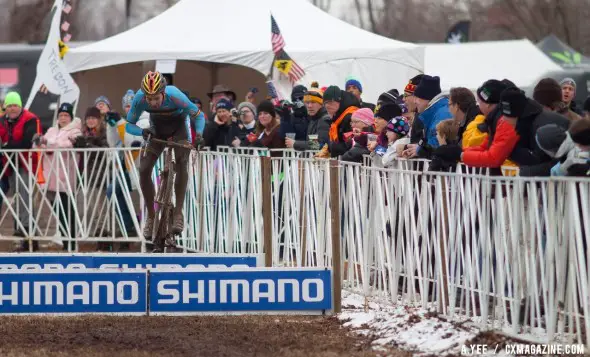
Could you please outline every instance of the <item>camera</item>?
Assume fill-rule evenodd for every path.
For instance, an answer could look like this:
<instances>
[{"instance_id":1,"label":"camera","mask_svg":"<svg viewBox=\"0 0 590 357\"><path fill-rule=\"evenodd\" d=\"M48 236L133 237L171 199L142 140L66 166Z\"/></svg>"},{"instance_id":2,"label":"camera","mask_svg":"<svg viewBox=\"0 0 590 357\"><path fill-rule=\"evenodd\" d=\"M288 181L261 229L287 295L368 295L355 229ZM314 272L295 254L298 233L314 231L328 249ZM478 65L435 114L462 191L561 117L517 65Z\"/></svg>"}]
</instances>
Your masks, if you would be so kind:
<instances>
[{"instance_id":1,"label":"camera","mask_svg":"<svg viewBox=\"0 0 590 357\"><path fill-rule=\"evenodd\" d=\"M240 118L240 113L237 109L233 108L232 108L230 112L231 112L231 115L237 119Z\"/></svg>"}]
</instances>

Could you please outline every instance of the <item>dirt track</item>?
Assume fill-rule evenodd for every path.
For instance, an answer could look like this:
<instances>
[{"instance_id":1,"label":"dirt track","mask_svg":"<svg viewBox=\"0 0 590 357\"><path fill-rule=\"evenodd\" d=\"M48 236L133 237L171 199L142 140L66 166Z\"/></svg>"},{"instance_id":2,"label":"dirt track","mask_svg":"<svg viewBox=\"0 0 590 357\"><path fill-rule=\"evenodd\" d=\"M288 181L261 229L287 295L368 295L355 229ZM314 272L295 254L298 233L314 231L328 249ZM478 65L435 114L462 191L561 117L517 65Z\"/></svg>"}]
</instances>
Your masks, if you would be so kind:
<instances>
[{"instance_id":1,"label":"dirt track","mask_svg":"<svg viewBox=\"0 0 590 357\"><path fill-rule=\"evenodd\" d=\"M343 328L335 318L280 316L164 317L111 317L85 316L81 317L3 317L0 321L0 356L8 357L41 356L78 357L96 357L100 356L119 357L171 356L176 357L217 356L294 356L308 357L323 356L334 357L338 356L363 357L385 355L376 353L370 349L369 340L356 337ZM389 351L387 356L410 356L409 353Z\"/></svg>"}]
</instances>

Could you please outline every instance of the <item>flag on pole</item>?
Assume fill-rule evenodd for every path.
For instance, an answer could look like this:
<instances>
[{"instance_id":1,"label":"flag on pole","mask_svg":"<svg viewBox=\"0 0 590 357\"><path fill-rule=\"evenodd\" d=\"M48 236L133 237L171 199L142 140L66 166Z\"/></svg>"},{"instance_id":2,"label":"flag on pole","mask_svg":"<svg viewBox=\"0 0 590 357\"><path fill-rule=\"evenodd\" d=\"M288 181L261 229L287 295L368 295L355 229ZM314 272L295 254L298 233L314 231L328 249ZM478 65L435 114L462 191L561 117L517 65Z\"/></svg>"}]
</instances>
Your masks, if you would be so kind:
<instances>
[{"instance_id":1,"label":"flag on pole","mask_svg":"<svg viewBox=\"0 0 590 357\"><path fill-rule=\"evenodd\" d=\"M305 73L301 67L293 60L290 57L285 51L281 51L276 57L274 63L275 67L282 73L287 76L292 83L296 82L303 77Z\"/></svg>"},{"instance_id":2,"label":"flag on pole","mask_svg":"<svg viewBox=\"0 0 590 357\"><path fill-rule=\"evenodd\" d=\"M276 22L273 16L271 14L271 30L272 36L271 34L272 49L275 54L279 53L285 46L285 44L284 39Z\"/></svg>"},{"instance_id":3,"label":"flag on pole","mask_svg":"<svg viewBox=\"0 0 590 357\"><path fill-rule=\"evenodd\" d=\"M65 14L69 14L71 12L72 8L72 6L68 3L64 6L63 11Z\"/></svg>"},{"instance_id":4,"label":"flag on pole","mask_svg":"<svg viewBox=\"0 0 590 357\"><path fill-rule=\"evenodd\" d=\"M66 32L68 31L70 26L69 22L65 21L64 21L61 26L61 29Z\"/></svg>"},{"instance_id":5,"label":"flag on pole","mask_svg":"<svg viewBox=\"0 0 590 357\"><path fill-rule=\"evenodd\" d=\"M72 78L63 61L61 55L67 53L67 46L60 40L60 26L63 0L55 0L52 10L53 14L50 28L46 43L38 62L37 67L37 74L30 94L29 94L25 108L29 109L34 99L37 92L43 87L49 92L60 96L60 103L66 102L77 105L80 93L79 88Z\"/></svg>"}]
</instances>

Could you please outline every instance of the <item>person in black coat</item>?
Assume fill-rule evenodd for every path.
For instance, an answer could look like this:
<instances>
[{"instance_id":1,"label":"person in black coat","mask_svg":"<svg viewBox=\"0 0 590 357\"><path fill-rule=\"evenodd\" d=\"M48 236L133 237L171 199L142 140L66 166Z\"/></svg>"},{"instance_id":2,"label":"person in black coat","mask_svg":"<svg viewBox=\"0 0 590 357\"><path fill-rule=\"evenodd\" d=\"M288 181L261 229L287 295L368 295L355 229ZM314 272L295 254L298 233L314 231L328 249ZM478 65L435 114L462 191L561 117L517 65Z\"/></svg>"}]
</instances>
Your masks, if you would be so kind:
<instances>
[{"instance_id":1,"label":"person in black coat","mask_svg":"<svg viewBox=\"0 0 590 357\"><path fill-rule=\"evenodd\" d=\"M324 105L329 114L331 114L332 122L330 129L330 137L329 150L331 157L335 158L345 153L349 148L344 138L344 134L352 131L351 123L351 119L353 112L360 108L360 102L353 94L343 91L336 86L329 86L323 94Z\"/></svg>"},{"instance_id":2,"label":"person in black coat","mask_svg":"<svg viewBox=\"0 0 590 357\"><path fill-rule=\"evenodd\" d=\"M248 134L255 132L256 126L257 109L251 102L243 102L239 104L237 111L232 112L232 122L230 130L230 135L232 138L232 147L244 147L249 145L247 138Z\"/></svg>"},{"instance_id":3,"label":"person in black coat","mask_svg":"<svg viewBox=\"0 0 590 357\"><path fill-rule=\"evenodd\" d=\"M234 138L231 131L232 127L231 110L234 108L230 101L222 98L216 104L216 114L213 121L209 121L206 125L203 135L203 137L206 146L210 147L211 151L216 151L218 146L230 146Z\"/></svg>"}]
</instances>

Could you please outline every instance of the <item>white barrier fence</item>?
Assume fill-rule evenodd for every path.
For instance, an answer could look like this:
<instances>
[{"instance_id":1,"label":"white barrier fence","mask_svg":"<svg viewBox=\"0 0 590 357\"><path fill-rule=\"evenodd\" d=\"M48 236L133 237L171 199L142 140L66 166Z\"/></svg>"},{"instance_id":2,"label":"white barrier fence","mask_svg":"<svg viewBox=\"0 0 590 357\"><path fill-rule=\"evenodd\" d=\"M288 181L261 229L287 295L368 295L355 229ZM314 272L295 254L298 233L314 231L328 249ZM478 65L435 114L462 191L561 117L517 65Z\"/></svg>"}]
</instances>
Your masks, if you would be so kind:
<instances>
[{"instance_id":1,"label":"white barrier fence","mask_svg":"<svg viewBox=\"0 0 590 357\"><path fill-rule=\"evenodd\" d=\"M586 239L590 232L590 179L497 177L476 174L460 168L457 173L432 173L424 171L428 163L416 161L399 161L393 169L385 169L310 158L309 154L286 151L269 154L267 150L224 150L216 153L204 152L191 156L185 213L185 231L179 243L184 250L217 253L263 253L267 244L273 247L267 265L331 267L333 238L341 242L344 286L370 296L416 304L452 316L470 318L484 328L509 328L512 333L534 332L547 341L562 340L582 342L590 346L590 316L588 250ZM0 191L4 209L0 215L1 239L14 239L10 233L14 227L25 231L34 239L58 239L77 241L144 241L136 232L142 232L143 202L138 188L138 177L131 150L88 150L43 152L39 155L52 155L58 166L42 168L45 179L64 171L71 175L57 184L64 194L55 196L33 176L18 168L17 159L26 158L21 151L4 151L5 163L0 173L0 183L11 182L10 192ZM68 165L82 158L93 165ZM60 218L68 208L71 220ZM28 157L25 166L33 167ZM72 201L70 208L62 201Z\"/></svg>"}]
</instances>

